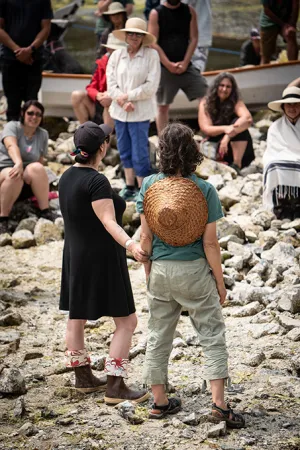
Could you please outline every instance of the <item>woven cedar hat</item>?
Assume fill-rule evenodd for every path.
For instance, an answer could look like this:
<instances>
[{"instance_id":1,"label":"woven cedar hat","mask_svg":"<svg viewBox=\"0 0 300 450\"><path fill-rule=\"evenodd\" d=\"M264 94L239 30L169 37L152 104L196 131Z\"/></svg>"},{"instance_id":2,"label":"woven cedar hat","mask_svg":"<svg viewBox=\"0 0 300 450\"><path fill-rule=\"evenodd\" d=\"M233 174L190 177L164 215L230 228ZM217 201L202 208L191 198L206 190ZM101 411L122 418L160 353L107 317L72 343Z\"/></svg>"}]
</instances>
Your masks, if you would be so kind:
<instances>
[{"instance_id":1,"label":"woven cedar hat","mask_svg":"<svg viewBox=\"0 0 300 450\"><path fill-rule=\"evenodd\" d=\"M208 218L208 208L205 196L197 185L191 180L180 177L167 177L152 184L147 190L144 197L144 214L151 231L167 244L177 247L191 244L201 237L204 232Z\"/></svg>"}]
</instances>

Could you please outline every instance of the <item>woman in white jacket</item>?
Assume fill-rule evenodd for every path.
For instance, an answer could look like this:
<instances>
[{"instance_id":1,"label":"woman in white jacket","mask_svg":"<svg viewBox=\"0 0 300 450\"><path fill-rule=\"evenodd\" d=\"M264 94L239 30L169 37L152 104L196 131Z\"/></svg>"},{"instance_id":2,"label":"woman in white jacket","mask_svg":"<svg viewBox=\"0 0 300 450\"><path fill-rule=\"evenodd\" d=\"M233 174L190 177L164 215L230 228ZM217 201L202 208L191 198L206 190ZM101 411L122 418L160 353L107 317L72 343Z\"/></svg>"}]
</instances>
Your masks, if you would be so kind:
<instances>
[{"instance_id":1,"label":"woman in white jacket","mask_svg":"<svg viewBox=\"0 0 300 450\"><path fill-rule=\"evenodd\" d=\"M108 94L113 100L110 109L110 115L115 121L115 126L120 157L125 171L126 186L119 194L127 201L135 199L135 177L140 188L144 177L148 176L151 170L148 145L148 136L150 121L154 119L156 114L156 101L155 97L160 78L160 61L157 51L148 47L155 42L155 37L146 31L146 22L138 18L127 19L125 29L113 31L114 36L127 43L127 48L116 50L110 58L107 68L107 80Z\"/></svg>"}]
</instances>

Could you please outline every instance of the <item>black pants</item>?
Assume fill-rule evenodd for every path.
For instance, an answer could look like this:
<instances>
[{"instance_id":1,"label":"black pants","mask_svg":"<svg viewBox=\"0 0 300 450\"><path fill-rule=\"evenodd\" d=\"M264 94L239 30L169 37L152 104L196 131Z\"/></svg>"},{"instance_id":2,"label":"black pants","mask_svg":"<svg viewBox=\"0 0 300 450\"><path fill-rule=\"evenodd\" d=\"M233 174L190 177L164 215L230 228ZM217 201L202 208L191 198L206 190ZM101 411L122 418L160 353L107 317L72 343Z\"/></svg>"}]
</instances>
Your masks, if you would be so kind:
<instances>
[{"instance_id":1,"label":"black pants","mask_svg":"<svg viewBox=\"0 0 300 450\"><path fill-rule=\"evenodd\" d=\"M42 67L40 61L36 61L31 65L27 65L17 61L8 61L8 60L2 63L2 80L4 93L7 99L8 106L7 111L7 121L14 120L19 120L20 114L20 109L22 101L33 100L37 99L39 88L40 90L42 79Z\"/></svg>"}]
</instances>

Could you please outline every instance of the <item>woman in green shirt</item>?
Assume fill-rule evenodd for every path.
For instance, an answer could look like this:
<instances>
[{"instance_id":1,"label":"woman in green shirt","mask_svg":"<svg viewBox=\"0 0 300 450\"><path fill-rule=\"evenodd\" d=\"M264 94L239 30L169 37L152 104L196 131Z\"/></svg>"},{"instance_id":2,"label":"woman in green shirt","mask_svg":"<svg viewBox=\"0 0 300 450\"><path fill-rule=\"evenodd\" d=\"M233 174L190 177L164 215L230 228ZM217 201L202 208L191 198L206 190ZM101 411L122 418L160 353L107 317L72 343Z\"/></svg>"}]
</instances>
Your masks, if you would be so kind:
<instances>
[{"instance_id":1,"label":"woman in green shirt","mask_svg":"<svg viewBox=\"0 0 300 450\"><path fill-rule=\"evenodd\" d=\"M149 414L150 418L159 419L168 414L173 414L181 410L181 400L175 397L167 398L165 387L168 383L168 361L172 347L173 338L182 307L188 310L192 324L196 330L206 358L203 377L210 381L213 401L212 415L221 421L226 421L229 427L240 428L246 424L242 415L236 414L224 401L224 381L228 378L227 353L225 338L225 328L221 307L227 297L221 266L220 250L216 232L216 221L223 216L222 208L215 189L211 184L198 178L194 173L196 167L203 159L189 127L178 123L172 123L163 130L159 141L160 173L144 179L137 202L137 209L141 216L141 248L151 256L150 261L144 264L148 288L149 318L149 332L143 378L144 382L151 385L154 398L154 403Z\"/></svg>"}]
</instances>

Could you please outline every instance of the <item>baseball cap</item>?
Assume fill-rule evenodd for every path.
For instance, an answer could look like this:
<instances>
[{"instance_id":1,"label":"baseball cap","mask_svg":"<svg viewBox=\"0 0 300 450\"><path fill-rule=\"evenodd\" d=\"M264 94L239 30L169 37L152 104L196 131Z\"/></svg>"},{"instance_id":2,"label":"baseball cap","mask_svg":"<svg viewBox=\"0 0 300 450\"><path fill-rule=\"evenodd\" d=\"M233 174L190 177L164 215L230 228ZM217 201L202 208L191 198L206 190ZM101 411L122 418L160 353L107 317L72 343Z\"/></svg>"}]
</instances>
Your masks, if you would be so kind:
<instances>
[{"instance_id":1,"label":"baseball cap","mask_svg":"<svg viewBox=\"0 0 300 450\"><path fill-rule=\"evenodd\" d=\"M258 30L259 29L253 28L252 28L250 32L250 35L251 39L260 39L260 34Z\"/></svg>"},{"instance_id":2,"label":"baseball cap","mask_svg":"<svg viewBox=\"0 0 300 450\"><path fill-rule=\"evenodd\" d=\"M113 130L108 125L104 124L100 125L100 126L93 122L87 121L79 126L74 135L74 141L76 148L80 149L84 151L89 154L96 153L107 137L111 134Z\"/></svg>"}]
</instances>

